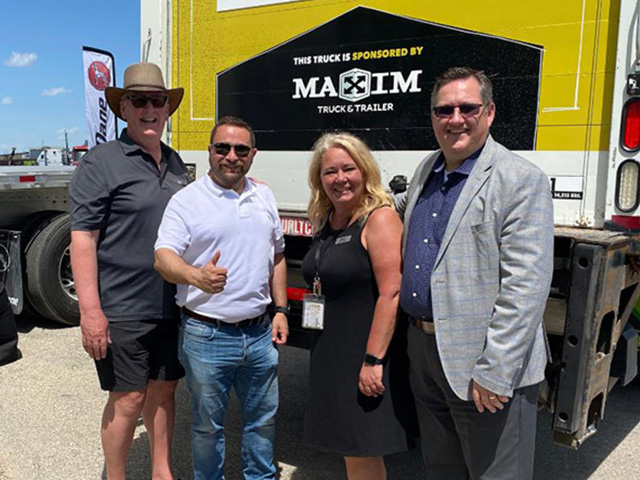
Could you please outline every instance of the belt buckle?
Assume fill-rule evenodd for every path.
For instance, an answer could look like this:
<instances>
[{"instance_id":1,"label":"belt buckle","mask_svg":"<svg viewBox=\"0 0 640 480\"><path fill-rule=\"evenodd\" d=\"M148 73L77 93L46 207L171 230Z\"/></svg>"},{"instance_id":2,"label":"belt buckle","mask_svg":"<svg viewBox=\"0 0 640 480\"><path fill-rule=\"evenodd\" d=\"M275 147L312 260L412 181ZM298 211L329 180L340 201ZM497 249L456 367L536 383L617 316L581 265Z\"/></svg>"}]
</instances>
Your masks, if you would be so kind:
<instances>
[{"instance_id":1,"label":"belt buckle","mask_svg":"<svg viewBox=\"0 0 640 480\"><path fill-rule=\"evenodd\" d=\"M433 322L431 322L421 321L422 326L421 324L422 331L426 333L431 335L435 335L435 326Z\"/></svg>"},{"instance_id":2,"label":"belt buckle","mask_svg":"<svg viewBox=\"0 0 640 480\"><path fill-rule=\"evenodd\" d=\"M251 326L250 319L246 319L238 322L228 324L235 327L238 329Z\"/></svg>"},{"instance_id":3,"label":"belt buckle","mask_svg":"<svg viewBox=\"0 0 640 480\"><path fill-rule=\"evenodd\" d=\"M242 328L254 326L258 324L259 324L262 319L263 315L259 315L259 316L252 318L243 320L232 325L236 326L236 328Z\"/></svg>"},{"instance_id":4,"label":"belt buckle","mask_svg":"<svg viewBox=\"0 0 640 480\"><path fill-rule=\"evenodd\" d=\"M422 331L427 334L434 335L435 335L435 326L433 322L429 322L421 320L420 318L412 317L412 322L414 326Z\"/></svg>"}]
</instances>

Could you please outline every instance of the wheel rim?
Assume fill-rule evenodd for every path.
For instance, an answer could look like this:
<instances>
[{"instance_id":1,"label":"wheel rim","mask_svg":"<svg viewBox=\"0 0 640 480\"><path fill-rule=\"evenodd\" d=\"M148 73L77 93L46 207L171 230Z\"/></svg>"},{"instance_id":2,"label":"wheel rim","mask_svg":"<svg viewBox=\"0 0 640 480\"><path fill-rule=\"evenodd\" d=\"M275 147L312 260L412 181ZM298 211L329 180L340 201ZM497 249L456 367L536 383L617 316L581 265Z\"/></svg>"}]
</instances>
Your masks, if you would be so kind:
<instances>
[{"instance_id":1,"label":"wheel rim","mask_svg":"<svg viewBox=\"0 0 640 480\"><path fill-rule=\"evenodd\" d=\"M72 274L70 258L70 247L67 247L60 259L59 266L59 280L62 288L66 295L67 295L72 299L77 302L78 300L74 279Z\"/></svg>"}]
</instances>

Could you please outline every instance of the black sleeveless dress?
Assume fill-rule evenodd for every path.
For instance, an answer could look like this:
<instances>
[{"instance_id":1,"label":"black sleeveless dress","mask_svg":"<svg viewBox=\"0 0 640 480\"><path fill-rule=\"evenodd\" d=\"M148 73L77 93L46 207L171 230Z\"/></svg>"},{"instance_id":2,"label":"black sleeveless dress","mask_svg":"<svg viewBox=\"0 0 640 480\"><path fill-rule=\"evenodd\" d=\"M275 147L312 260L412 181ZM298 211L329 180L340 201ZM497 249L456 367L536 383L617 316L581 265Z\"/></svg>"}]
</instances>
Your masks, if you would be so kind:
<instances>
[{"instance_id":1,"label":"black sleeveless dress","mask_svg":"<svg viewBox=\"0 0 640 480\"><path fill-rule=\"evenodd\" d=\"M311 285L315 274L316 250L320 248L321 253L318 264L325 304L324 330L319 331L311 351L309 389L304 436L305 442L314 448L347 456L378 456L413 449L416 427L415 412L408 381L408 363L406 355L406 326L399 323L387 354L383 377L386 390L382 396L366 397L358 389L359 374L363 362L378 292L368 253L361 244L362 224L356 222L341 231L335 231L326 226L316 237L302 264L302 272L306 281Z\"/></svg>"}]
</instances>

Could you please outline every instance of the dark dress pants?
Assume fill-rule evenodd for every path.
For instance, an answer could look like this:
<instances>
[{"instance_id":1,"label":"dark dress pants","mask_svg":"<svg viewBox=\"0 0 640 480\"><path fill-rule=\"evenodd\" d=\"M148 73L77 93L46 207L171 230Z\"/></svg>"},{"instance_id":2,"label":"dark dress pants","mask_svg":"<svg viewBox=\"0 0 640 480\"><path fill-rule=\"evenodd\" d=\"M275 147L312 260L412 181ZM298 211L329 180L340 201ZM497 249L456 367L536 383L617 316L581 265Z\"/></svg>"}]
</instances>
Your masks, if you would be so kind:
<instances>
[{"instance_id":1,"label":"dark dress pants","mask_svg":"<svg viewBox=\"0 0 640 480\"><path fill-rule=\"evenodd\" d=\"M533 477L538 385L517 389L505 408L493 414L486 410L482 413L477 412L474 402L460 400L451 389L445 376L437 350L435 337L409 325L408 352L410 360L410 381L416 403L422 443L422 451L429 479L464 480L527 480Z\"/></svg>"},{"instance_id":2,"label":"dark dress pants","mask_svg":"<svg viewBox=\"0 0 640 480\"><path fill-rule=\"evenodd\" d=\"M17 349L18 337L15 320L11 308L4 285L0 282L0 366L14 361L20 358L19 350Z\"/></svg>"}]
</instances>

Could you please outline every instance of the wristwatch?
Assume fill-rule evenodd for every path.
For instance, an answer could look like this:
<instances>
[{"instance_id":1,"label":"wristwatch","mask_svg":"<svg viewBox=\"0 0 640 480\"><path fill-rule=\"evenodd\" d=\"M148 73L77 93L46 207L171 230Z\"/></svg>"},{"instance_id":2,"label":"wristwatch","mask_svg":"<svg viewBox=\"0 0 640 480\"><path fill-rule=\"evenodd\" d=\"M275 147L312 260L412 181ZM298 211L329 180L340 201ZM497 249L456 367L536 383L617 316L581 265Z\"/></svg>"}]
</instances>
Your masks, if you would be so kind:
<instances>
[{"instance_id":1,"label":"wristwatch","mask_svg":"<svg viewBox=\"0 0 640 480\"><path fill-rule=\"evenodd\" d=\"M288 316L290 312L290 306L288 305L284 306L276 306L274 310L276 314L277 313L282 313Z\"/></svg>"},{"instance_id":2,"label":"wristwatch","mask_svg":"<svg viewBox=\"0 0 640 480\"><path fill-rule=\"evenodd\" d=\"M384 360L373 355L366 353L364 359L364 364L370 366L382 365L384 362Z\"/></svg>"}]
</instances>

